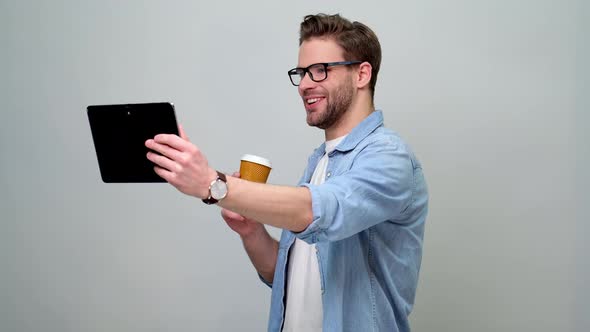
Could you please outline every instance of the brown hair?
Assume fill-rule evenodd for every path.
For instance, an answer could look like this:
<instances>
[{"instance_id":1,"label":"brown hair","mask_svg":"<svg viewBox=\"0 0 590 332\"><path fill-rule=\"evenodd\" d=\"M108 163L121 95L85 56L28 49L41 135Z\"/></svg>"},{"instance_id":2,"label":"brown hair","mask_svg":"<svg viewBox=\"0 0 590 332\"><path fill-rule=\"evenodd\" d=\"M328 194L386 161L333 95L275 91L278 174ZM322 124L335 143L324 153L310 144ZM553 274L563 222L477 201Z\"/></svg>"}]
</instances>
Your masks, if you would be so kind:
<instances>
[{"instance_id":1,"label":"brown hair","mask_svg":"<svg viewBox=\"0 0 590 332\"><path fill-rule=\"evenodd\" d=\"M373 98L378 74L381 61L381 47L378 39L375 33L368 27L362 23L356 21L352 22L338 14L333 15L321 14L305 16L300 26L300 32L299 45L308 40L314 38L333 38L336 42L344 51L344 61L365 61L371 64L372 68L371 79L369 86Z\"/></svg>"}]
</instances>

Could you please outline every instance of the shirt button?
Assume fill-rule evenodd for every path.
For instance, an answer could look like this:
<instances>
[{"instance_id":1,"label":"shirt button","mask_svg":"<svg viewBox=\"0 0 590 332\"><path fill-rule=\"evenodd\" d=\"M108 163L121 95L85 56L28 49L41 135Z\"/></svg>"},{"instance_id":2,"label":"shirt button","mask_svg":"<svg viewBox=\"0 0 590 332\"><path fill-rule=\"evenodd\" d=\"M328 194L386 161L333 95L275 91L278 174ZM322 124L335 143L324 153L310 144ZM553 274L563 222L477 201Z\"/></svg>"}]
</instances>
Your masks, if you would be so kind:
<instances>
[{"instance_id":1,"label":"shirt button","mask_svg":"<svg viewBox=\"0 0 590 332\"><path fill-rule=\"evenodd\" d=\"M328 172L327 175L327 177L330 177L331 176L331 172Z\"/></svg>"}]
</instances>

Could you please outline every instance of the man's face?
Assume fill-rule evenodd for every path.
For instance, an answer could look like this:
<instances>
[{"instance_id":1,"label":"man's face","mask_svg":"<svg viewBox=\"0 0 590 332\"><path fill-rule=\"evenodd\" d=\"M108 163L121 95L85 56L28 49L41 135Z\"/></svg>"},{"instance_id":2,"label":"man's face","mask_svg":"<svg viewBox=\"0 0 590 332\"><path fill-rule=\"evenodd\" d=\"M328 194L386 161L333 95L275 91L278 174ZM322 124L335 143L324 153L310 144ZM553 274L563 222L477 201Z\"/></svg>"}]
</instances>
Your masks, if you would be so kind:
<instances>
[{"instance_id":1,"label":"man's face","mask_svg":"<svg viewBox=\"0 0 590 332\"><path fill-rule=\"evenodd\" d=\"M346 66L327 67L327 79L320 82L315 82L311 80L308 72L302 80L298 88L299 93L302 98L307 115L307 121L308 125L324 129L332 127L351 106L355 92L353 84L352 71ZM319 39L315 38L304 42L300 45L298 67L305 67L317 63L327 63L331 62L344 61L342 49L336 42L330 39Z\"/></svg>"}]
</instances>

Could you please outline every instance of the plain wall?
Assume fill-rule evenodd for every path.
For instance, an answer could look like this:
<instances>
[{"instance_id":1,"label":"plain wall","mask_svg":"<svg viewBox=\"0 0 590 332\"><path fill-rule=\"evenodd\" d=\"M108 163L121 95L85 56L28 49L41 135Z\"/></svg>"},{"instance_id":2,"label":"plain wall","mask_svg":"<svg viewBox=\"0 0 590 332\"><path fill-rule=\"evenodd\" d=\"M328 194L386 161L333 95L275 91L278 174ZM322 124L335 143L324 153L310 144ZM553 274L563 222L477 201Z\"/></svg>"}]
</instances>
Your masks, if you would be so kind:
<instances>
[{"instance_id":1,"label":"plain wall","mask_svg":"<svg viewBox=\"0 0 590 332\"><path fill-rule=\"evenodd\" d=\"M298 25L306 13L337 13L373 27L382 42L383 59L374 103L384 111L386 124L409 141L423 164L431 195L420 281L412 321L414 331L589 331L590 279L587 204L589 154L588 6L584 1L532 0L510 1L348 1L344 2L214 1L63 1L0 1L0 331L265 331L271 290L259 282L238 238L221 220L218 207L207 206L165 184L102 184L85 111L88 104L172 101L190 138L205 152L213 166L226 173L236 171L242 153L260 154L271 159L274 166L269 182L293 186L300 177L310 152L323 141L323 132L306 126L304 111L295 89L285 73L297 64Z\"/></svg>"}]
</instances>

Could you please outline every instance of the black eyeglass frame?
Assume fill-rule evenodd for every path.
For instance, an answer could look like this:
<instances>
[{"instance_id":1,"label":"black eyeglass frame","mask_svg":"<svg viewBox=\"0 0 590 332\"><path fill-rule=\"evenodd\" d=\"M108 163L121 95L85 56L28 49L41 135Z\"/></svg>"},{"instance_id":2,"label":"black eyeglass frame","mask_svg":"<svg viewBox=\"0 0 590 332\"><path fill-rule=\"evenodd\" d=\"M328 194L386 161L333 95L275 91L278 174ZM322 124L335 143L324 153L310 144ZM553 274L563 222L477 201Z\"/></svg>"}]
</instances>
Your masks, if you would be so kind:
<instances>
[{"instance_id":1,"label":"black eyeglass frame","mask_svg":"<svg viewBox=\"0 0 590 332\"><path fill-rule=\"evenodd\" d=\"M311 80L315 82L320 82L326 80L328 77L328 67L344 65L351 65L363 63L363 61L338 61L340 62L319 63L315 63L308 66L304 68L298 67L292 69L288 71L288 75L291 82L294 86L298 86L307 73ZM318 65L323 65L325 73L325 77L319 80L314 79L313 75L309 69ZM301 77L300 78L299 84L295 84L292 77L296 75ZM304 71L301 73L297 71Z\"/></svg>"}]
</instances>

